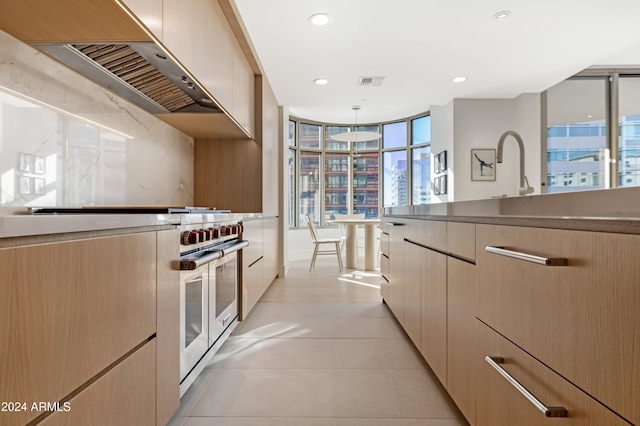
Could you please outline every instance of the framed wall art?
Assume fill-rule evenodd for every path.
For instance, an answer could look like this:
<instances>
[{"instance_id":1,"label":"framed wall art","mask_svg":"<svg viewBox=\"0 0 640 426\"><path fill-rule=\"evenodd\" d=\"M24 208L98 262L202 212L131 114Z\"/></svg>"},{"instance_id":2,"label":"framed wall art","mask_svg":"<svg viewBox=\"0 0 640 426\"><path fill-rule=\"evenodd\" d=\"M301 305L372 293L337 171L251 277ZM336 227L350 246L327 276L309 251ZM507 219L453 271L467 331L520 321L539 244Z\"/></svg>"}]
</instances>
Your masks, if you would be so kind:
<instances>
[{"instance_id":1,"label":"framed wall art","mask_svg":"<svg viewBox=\"0 0 640 426\"><path fill-rule=\"evenodd\" d=\"M496 181L496 149L471 149L471 181Z\"/></svg>"}]
</instances>

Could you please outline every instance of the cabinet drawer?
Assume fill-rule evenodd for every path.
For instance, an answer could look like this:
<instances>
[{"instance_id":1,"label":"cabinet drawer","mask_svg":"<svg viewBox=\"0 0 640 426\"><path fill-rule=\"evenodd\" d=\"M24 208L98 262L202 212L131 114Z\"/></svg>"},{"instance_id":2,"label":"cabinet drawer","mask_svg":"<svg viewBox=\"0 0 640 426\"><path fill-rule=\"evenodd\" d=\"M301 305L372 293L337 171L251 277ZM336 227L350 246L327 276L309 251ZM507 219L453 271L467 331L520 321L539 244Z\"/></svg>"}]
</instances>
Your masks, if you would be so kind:
<instances>
[{"instance_id":1,"label":"cabinet drawer","mask_svg":"<svg viewBox=\"0 0 640 426\"><path fill-rule=\"evenodd\" d=\"M412 232L408 238L420 244L443 251L447 251L447 222L442 221L422 220L420 221L420 226L417 232Z\"/></svg>"},{"instance_id":2,"label":"cabinet drawer","mask_svg":"<svg viewBox=\"0 0 640 426\"><path fill-rule=\"evenodd\" d=\"M627 425L629 424L592 398L549 369L505 338L481 322L477 320L477 350L475 360L476 372L476 426L509 426L513 425L524 426L532 425L549 426L594 426L605 425L610 426ZM511 383L488 362L485 357L499 357L497 368L501 368L543 405L550 409L565 408L567 417L548 417L516 388L515 383Z\"/></svg>"},{"instance_id":3,"label":"cabinet drawer","mask_svg":"<svg viewBox=\"0 0 640 426\"><path fill-rule=\"evenodd\" d=\"M155 373L156 343L153 339L111 370L68 401L68 411L60 411L53 414L40 423L41 426L82 426L86 425L99 426L121 425L156 426Z\"/></svg>"},{"instance_id":4,"label":"cabinet drawer","mask_svg":"<svg viewBox=\"0 0 640 426\"><path fill-rule=\"evenodd\" d=\"M4 277L0 281L0 311L4 315L0 325L0 342L12 342L0 350L3 378L0 382L0 394L6 401L59 401L156 332L156 233L152 232L0 250L0 269ZM16 413L16 422L25 423L36 417L37 412Z\"/></svg>"},{"instance_id":5,"label":"cabinet drawer","mask_svg":"<svg viewBox=\"0 0 640 426\"><path fill-rule=\"evenodd\" d=\"M567 379L633 423L640 424L640 364L638 356L640 345L640 264L637 260L640 248L640 236L630 235L485 225L477 225L478 317ZM487 252L486 246L504 247L510 251L547 258L567 259L567 266L546 266L525 260Z\"/></svg>"},{"instance_id":6,"label":"cabinet drawer","mask_svg":"<svg viewBox=\"0 0 640 426\"><path fill-rule=\"evenodd\" d=\"M447 252L470 260L475 260L476 256L476 243L475 239L476 235L475 224L458 222L446 222L446 232Z\"/></svg>"}]
</instances>

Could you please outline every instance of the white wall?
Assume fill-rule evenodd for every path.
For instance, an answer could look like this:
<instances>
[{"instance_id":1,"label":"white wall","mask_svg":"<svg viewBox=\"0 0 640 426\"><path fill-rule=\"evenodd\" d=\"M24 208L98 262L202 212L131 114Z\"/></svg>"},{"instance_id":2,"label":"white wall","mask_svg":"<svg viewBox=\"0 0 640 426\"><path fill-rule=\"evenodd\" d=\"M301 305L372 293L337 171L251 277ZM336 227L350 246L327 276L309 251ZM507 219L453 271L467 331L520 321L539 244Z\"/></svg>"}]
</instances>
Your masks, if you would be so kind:
<instances>
[{"instance_id":1,"label":"white wall","mask_svg":"<svg viewBox=\"0 0 640 426\"><path fill-rule=\"evenodd\" d=\"M432 159L431 164L433 164L433 156L443 151L447 150L447 172L448 188L447 193L439 196L432 196L432 203L446 202L454 199L455 187L454 183L456 179L458 168L453 166L454 156L454 135L453 131L454 117L454 106L453 101L444 106L434 106L431 110L431 118L432 142L431 147ZM432 181L432 189L433 187L433 179Z\"/></svg>"},{"instance_id":2,"label":"white wall","mask_svg":"<svg viewBox=\"0 0 640 426\"><path fill-rule=\"evenodd\" d=\"M494 165L496 172L496 181L471 181L471 149L476 148L496 149L500 137L506 130L514 130L522 137L525 147L525 173L536 194L540 194L540 94L524 94L514 99L457 99L446 105L432 108L432 151L435 155L445 149L448 151L448 195L434 198L441 202L484 199L505 194L509 196L518 196L519 180L519 151L515 139L508 137L504 145L503 163Z\"/></svg>"}]
</instances>

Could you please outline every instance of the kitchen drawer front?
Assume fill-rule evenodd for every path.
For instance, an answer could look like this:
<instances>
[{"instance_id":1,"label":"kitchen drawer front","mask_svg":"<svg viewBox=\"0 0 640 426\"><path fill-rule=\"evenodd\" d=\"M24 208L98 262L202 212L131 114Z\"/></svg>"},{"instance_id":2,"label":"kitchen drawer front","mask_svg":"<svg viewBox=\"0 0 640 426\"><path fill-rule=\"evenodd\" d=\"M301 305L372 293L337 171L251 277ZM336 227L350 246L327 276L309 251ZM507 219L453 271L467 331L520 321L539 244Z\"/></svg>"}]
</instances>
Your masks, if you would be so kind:
<instances>
[{"instance_id":1,"label":"kitchen drawer front","mask_svg":"<svg viewBox=\"0 0 640 426\"><path fill-rule=\"evenodd\" d=\"M633 423L640 424L640 363L638 353L640 346L640 265L637 259L640 248L640 236L617 234L484 225L477 225L478 317L577 386ZM487 247L504 247L514 252L549 258L567 259L567 266L546 266L485 251Z\"/></svg>"},{"instance_id":2,"label":"kitchen drawer front","mask_svg":"<svg viewBox=\"0 0 640 426\"><path fill-rule=\"evenodd\" d=\"M4 277L0 280L0 312L4 313L0 325L0 342L5 342L0 349L0 359L3 378L0 382L0 394L5 401L59 401L156 332L156 232L144 233L14 248L0 250L0 269ZM38 415L33 412L14 413L16 423L26 423Z\"/></svg>"},{"instance_id":3,"label":"kitchen drawer front","mask_svg":"<svg viewBox=\"0 0 640 426\"><path fill-rule=\"evenodd\" d=\"M446 232L447 252L464 258L473 261L476 259L476 228L475 230L476 225L472 223L454 222L446 222Z\"/></svg>"},{"instance_id":4,"label":"kitchen drawer front","mask_svg":"<svg viewBox=\"0 0 640 426\"><path fill-rule=\"evenodd\" d=\"M154 339L143 346L111 370L68 401L68 411L59 411L46 418L38 425L45 426L82 426L86 425L99 426L124 425L154 426L156 422L155 377L156 343ZM63 404L60 409L65 409Z\"/></svg>"},{"instance_id":5,"label":"kitchen drawer front","mask_svg":"<svg viewBox=\"0 0 640 426\"><path fill-rule=\"evenodd\" d=\"M618 426L629 425L624 420L542 364L508 340L481 322L477 320L477 350L475 358L476 376L476 426L527 426L531 425L542 426ZM500 357L497 368L502 368L520 385L529 392L546 407L560 407L566 409L566 417L546 417L544 413L530 401L511 383L486 361L486 357Z\"/></svg>"},{"instance_id":6,"label":"kitchen drawer front","mask_svg":"<svg viewBox=\"0 0 640 426\"><path fill-rule=\"evenodd\" d=\"M442 251L447 251L447 222L427 220L419 220L420 225L416 232L412 232L406 236L407 238L420 244Z\"/></svg>"}]
</instances>

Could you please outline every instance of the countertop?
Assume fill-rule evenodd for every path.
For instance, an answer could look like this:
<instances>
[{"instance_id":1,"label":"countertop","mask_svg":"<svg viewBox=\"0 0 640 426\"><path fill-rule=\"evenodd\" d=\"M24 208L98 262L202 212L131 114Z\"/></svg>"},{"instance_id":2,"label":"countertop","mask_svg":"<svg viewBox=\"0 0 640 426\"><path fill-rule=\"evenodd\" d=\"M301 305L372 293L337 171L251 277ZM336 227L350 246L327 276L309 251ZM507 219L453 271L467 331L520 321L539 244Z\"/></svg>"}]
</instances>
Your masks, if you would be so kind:
<instances>
[{"instance_id":1,"label":"countertop","mask_svg":"<svg viewBox=\"0 0 640 426\"><path fill-rule=\"evenodd\" d=\"M640 187L524 196L455 202L414 206L384 208L384 217L399 217L506 225L621 233L640 234Z\"/></svg>"},{"instance_id":2,"label":"countertop","mask_svg":"<svg viewBox=\"0 0 640 426\"><path fill-rule=\"evenodd\" d=\"M154 230L173 229L180 225L194 223L239 220L258 220L268 218L260 214L250 213L183 214L53 214L31 215L28 208L6 208L0 210L0 240L49 235L72 234L87 232L124 230L122 233ZM109 232L113 234L118 232Z\"/></svg>"}]
</instances>

